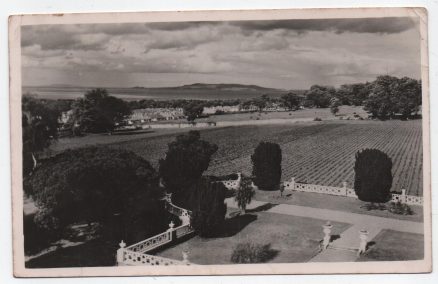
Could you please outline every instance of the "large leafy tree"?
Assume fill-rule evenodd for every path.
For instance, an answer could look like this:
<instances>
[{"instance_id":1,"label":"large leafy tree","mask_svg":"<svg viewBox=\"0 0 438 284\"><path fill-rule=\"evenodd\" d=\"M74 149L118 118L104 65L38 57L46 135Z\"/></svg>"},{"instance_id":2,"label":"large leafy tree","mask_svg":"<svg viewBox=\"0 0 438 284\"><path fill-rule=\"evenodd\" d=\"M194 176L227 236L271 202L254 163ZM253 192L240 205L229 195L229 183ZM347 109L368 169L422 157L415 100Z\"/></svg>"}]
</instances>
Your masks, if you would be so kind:
<instances>
[{"instance_id":1,"label":"large leafy tree","mask_svg":"<svg viewBox=\"0 0 438 284\"><path fill-rule=\"evenodd\" d=\"M175 141L169 143L167 152L165 158L159 161L159 172L163 183L168 191L174 193L176 201L186 199L183 197L187 197L187 192L195 183L199 181L204 171L207 170L212 156L217 150L219 146L200 139L200 131L191 131L186 134L177 136Z\"/></svg>"},{"instance_id":2,"label":"large leafy tree","mask_svg":"<svg viewBox=\"0 0 438 284\"><path fill-rule=\"evenodd\" d=\"M394 103L395 96L394 91L397 84L398 79L396 77L388 76L379 76L373 83L370 94L365 102L363 109L371 113L373 117L384 119L388 118L394 114L396 110Z\"/></svg>"},{"instance_id":3,"label":"large leafy tree","mask_svg":"<svg viewBox=\"0 0 438 284\"><path fill-rule=\"evenodd\" d=\"M383 152L376 149L365 149L356 153L356 159L354 167L355 175L354 186L355 192L360 200L370 202L375 202L380 203L389 201L390 195L390 191L392 184L392 160Z\"/></svg>"},{"instance_id":4,"label":"large leafy tree","mask_svg":"<svg viewBox=\"0 0 438 284\"><path fill-rule=\"evenodd\" d=\"M307 105L312 105L319 108L325 108L329 107L331 98L336 95L336 91L334 87L327 86L313 85L306 93L306 97Z\"/></svg>"},{"instance_id":5,"label":"large leafy tree","mask_svg":"<svg viewBox=\"0 0 438 284\"><path fill-rule=\"evenodd\" d=\"M39 210L35 217L35 222L41 227L50 231L59 231L71 224L82 222L86 223L97 222L107 228L113 227L115 218L120 222L117 222L119 237L128 240L135 234L134 225L140 222L142 229L152 232L157 233L155 229L158 225L167 225L167 220L157 218L157 212L161 212L159 200L162 196L161 192L158 187L158 176L148 161L129 151L104 147L89 147L65 151L43 162L31 176L24 180L24 190L33 198ZM165 219L167 215L161 215Z\"/></svg>"},{"instance_id":6,"label":"large leafy tree","mask_svg":"<svg viewBox=\"0 0 438 284\"><path fill-rule=\"evenodd\" d=\"M227 209L225 202L224 203L226 190L225 186L220 182L213 182L207 178L203 178L193 185L191 190L192 196L191 198L192 208L191 224L201 237L211 237L216 235L220 230L224 222Z\"/></svg>"},{"instance_id":7,"label":"large leafy tree","mask_svg":"<svg viewBox=\"0 0 438 284\"><path fill-rule=\"evenodd\" d=\"M277 143L265 142L260 142L256 149L251 157L252 162L253 166L252 174L254 177L254 183L262 190L275 190L279 189L280 182L281 176L281 170L282 152L280 147Z\"/></svg>"},{"instance_id":8,"label":"large leafy tree","mask_svg":"<svg viewBox=\"0 0 438 284\"><path fill-rule=\"evenodd\" d=\"M183 108L184 115L186 116L188 121L191 122L192 122L202 114L204 106L201 102L196 101L192 101L192 102L186 104Z\"/></svg>"},{"instance_id":9,"label":"large leafy tree","mask_svg":"<svg viewBox=\"0 0 438 284\"><path fill-rule=\"evenodd\" d=\"M392 117L396 114L400 115L404 118L407 118L413 114L417 113L422 103L421 98L421 82L407 77L400 78L389 76L379 76L372 84L370 91L370 94L365 102L364 109L370 113L375 117L381 119L386 119Z\"/></svg>"},{"instance_id":10,"label":"large leafy tree","mask_svg":"<svg viewBox=\"0 0 438 284\"><path fill-rule=\"evenodd\" d=\"M336 95L341 101L343 105L350 105L359 106L364 105L365 100L368 98L372 84L367 82L368 83L363 83L349 84L341 85L339 89L337 91Z\"/></svg>"},{"instance_id":11,"label":"large leafy tree","mask_svg":"<svg viewBox=\"0 0 438 284\"><path fill-rule=\"evenodd\" d=\"M109 95L106 89L97 88L86 92L84 98L78 99L73 105L73 115L75 124L79 125L80 129L85 132L97 133L104 132L109 132L114 131L115 123L120 121L127 115L131 113L129 106L125 101Z\"/></svg>"},{"instance_id":12,"label":"large leafy tree","mask_svg":"<svg viewBox=\"0 0 438 284\"><path fill-rule=\"evenodd\" d=\"M57 139L58 119L60 113L55 109L48 106L47 102L25 94L22 99L22 127L23 135L22 133L23 145L23 171L24 175L29 174L32 170L36 168L38 159L38 153L39 153Z\"/></svg>"},{"instance_id":13,"label":"large leafy tree","mask_svg":"<svg viewBox=\"0 0 438 284\"><path fill-rule=\"evenodd\" d=\"M414 114L418 113L420 107L422 103L421 90L421 81L406 77L402 77L404 78L399 79L394 87L394 92L396 97L394 101L396 107L396 111L403 116L404 119Z\"/></svg>"},{"instance_id":14,"label":"large leafy tree","mask_svg":"<svg viewBox=\"0 0 438 284\"><path fill-rule=\"evenodd\" d=\"M296 110L300 106L301 100L301 99L297 94L293 93L289 93L284 95L281 97L281 102L283 106L290 110Z\"/></svg>"}]
</instances>

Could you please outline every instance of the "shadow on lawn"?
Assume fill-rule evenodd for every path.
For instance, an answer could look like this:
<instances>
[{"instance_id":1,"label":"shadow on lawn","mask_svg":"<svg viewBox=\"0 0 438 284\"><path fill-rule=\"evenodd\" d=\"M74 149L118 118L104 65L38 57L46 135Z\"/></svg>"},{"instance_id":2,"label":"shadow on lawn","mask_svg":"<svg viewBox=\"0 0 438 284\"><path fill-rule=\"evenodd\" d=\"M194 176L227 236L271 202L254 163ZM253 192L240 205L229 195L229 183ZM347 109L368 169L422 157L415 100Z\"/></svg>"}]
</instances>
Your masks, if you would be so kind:
<instances>
[{"instance_id":1,"label":"shadow on lawn","mask_svg":"<svg viewBox=\"0 0 438 284\"><path fill-rule=\"evenodd\" d=\"M249 213L254 213L266 211L278 205L279 204L271 203L267 203L252 209L247 209L246 211Z\"/></svg>"},{"instance_id":2,"label":"shadow on lawn","mask_svg":"<svg viewBox=\"0 0 438 284\"><path fill-rule=\"evenodd\" d=\"M222 230L214 237L230 237L235 235L238 233L249 224L257 219L257 215L248 214L244 214L246 215L238 215L231 218L226 219Z\"/></svg>"},{"instance_id":3,"label":"shadow on lawn","mask_svg":"<svg viewBox=\"0 0 438 284\"><path fill-rule=\"evenodd\" d=\"M372 242L368 242L366 246L366 250L370 249L377 244L376 243L375 241L370 241Z\"/></svg>"},{"instance_id":4,"label":"shadow on lawn","mask_svg":"<svg viewBox=\"0 0 438 284\"><path fill-rule=\"evenodd\" d=\"M332 242L340 238L340 235L338 234L336 235L331 235L330 238L330 242Z\"/></svg>"}]
</instances>

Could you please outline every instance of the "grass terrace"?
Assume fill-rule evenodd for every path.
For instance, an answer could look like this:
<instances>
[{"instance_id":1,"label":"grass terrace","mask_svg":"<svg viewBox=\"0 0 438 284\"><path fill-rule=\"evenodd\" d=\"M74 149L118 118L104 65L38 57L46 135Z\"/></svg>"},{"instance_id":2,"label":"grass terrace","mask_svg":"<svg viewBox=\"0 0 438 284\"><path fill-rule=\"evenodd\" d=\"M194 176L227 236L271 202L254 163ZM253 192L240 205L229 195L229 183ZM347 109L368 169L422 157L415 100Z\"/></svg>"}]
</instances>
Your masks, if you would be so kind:
<instances>
[{"instance_id":1,"label":"grass terrace","mask_svg":"<svg viewBox=\"0 0 438 284\"><path fill-rule=\"evenodd\" d=\"M359 261L395 261L416 260L420 260L424 258L424 236L422 235L391 230L383 230L369 243L370 249L357 260Z\"/></svg>"},{"instance_id":2,"label":"grass terrace","mask_svg":"<svg viewBox=\"0 0 438 284\"><path fill-rule=\"evenodd\" d=\"M323 237L322 226L326 221L310 218L305 218L273 213L257 212L259 210L248 210L248 214L244 215L239 215L231 213L227 219L222 235L215 238L203 238L196 236L182 244L180 244L158 253L157 255L174 259L182 259L182 252L184 248L189 248L189 260L197 264L231 264L231 257L233 250L237 244L248 241L261 244L271 244L270 259L266 262L277 263L295 263L306 262L316 255L319 251L319 244ZM333 235L339 234L349 228L349 224L333 222Z\"/></svg>"}]
</instances>

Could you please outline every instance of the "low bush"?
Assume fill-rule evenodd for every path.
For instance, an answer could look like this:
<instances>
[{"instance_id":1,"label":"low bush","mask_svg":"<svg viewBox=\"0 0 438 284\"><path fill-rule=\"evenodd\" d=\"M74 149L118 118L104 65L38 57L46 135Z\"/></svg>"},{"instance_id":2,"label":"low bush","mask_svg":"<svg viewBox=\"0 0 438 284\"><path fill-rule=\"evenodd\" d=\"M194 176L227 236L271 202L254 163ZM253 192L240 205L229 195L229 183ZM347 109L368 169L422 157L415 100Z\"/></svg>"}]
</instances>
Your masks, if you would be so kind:
<instances>
[{"instance_id":1,"label":"low bush","mask_svg":"<svg viewBox=\"0 0 438 284\"><path fill-rule=\"evenodd\" d=\"M385 210L387 209L385 205L386 204L378 203L366 203L365 205L361 206L363 208L368 211L375 210Z\"/></svg>"},{"instance_id":2,"label":"low bush","mask_svg":"<svg viewBox=\"0 0 438 284\"><path fill-rule=\"evenodd\" d=\"M388 207L388 211L389 211L392 213L400 215L413 215L414 212L413 211L408 204L404 204L398 201L399 202L391 202Z\"/></svg>"},{"instance_id":3,"label":"low bush","mask_svg":"<svg viewBox=\"0 0 438 284\"><path fill-rule=\"evenodd\" d=\"M277 253L277 251L272 249L270 244L259 244L253 243L248 241L248 242L241 243L237 244L233 251L231 258L231 262L236 263L263 263L268 261L272 259Z\"/></svg>"},{"instance_id":4,"label":"low bush","mask_svg":"<svg viewBox=\"0 0 438 284\"><path fill-rule=\"evenodd\" d=\"M316 117L315 116L314 121L322 121L322 119L318 117Z\"/></svg>"}]
</instances>

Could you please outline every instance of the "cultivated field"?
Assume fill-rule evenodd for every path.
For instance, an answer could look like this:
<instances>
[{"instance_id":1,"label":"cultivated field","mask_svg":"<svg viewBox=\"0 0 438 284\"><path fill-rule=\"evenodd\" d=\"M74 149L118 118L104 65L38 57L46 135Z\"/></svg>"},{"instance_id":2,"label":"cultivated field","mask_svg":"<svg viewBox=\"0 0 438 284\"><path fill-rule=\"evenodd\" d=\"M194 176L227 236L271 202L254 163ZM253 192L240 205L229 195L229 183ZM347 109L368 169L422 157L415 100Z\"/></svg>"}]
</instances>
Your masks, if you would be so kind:
<instances>
[{"instance_id":1,"label":"cultivated field","mask_svg":"<svg viewBox=\"0 0 438 284\"><path fill-rule=\"evenodd\" d=\"M250 157L258 143L262 141L272 141L280 144L283 152L282 173L283 181L295 176L297 181L302 182L326 185L340 186L343 181L347 181L351 187L354 179L354 169L355 153L359 150L365 148L376 148L385 152L392 158L394 179L392 190L399 191L404 187L410 195L422 195L422 139L421 120L409 121L393 121L334 121L312 122L283 125L247 126L216 128L206 129L201 131L202 138L218 145L219 150L214 156L207 173L220 175L235 172L251 173L252 167ZM131 150L142 156L157 167L159 158L164 158L168 143L174 140L175 134L146 137L124 142L111 144L114 147L120 147Z\"/></svg>"}]
</instances>

